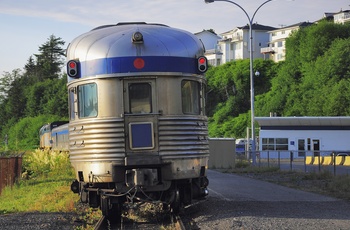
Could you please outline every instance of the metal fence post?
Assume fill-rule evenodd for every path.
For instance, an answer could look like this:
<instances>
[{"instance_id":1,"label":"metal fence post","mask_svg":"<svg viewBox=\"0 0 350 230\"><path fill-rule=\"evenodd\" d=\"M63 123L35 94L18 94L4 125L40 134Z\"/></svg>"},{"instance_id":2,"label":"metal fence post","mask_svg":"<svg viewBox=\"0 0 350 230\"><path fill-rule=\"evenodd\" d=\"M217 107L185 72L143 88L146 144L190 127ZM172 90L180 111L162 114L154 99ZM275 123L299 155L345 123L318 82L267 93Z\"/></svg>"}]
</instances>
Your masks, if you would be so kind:
<instances>
[{"instance_id":1,"label":"metal fence post","mask_svg":"<svg viewBox=\"0 0 350 230\"><path fill-rule=\"evenodd\" d=\"M335 177L336 175L336 156L334 152L332 154L333 159L333 163L334 173L333 171Z\"/></svg>"}]
</instances>

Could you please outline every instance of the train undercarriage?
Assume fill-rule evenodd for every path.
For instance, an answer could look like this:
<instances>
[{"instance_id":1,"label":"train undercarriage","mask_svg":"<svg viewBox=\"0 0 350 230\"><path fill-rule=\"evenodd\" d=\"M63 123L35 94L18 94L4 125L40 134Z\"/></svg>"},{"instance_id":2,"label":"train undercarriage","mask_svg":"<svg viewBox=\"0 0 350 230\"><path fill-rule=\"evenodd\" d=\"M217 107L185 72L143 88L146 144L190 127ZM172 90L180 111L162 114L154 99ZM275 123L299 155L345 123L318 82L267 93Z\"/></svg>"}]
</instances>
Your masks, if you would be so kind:
<instances>
[{"instance_id":1,"label":"train undercarriage","mask_svg":"<svg viewBox=\"0 0 350 230\"><path fill-rule=\"evenodd\" d=\"M124 210L135 208L142 204L147 202L154 203L162 203L164 208L169 209L174 213L179 213L182 207L193 203L193 200L199 200L205 197L208 193L207 187L209 182L205 174L205 168L203 167L199 177L187 179L165 180L161 179L161 170L158 168L151 168L124 169L124 181L103 183L99 182L94 182L88 183L76 180L72 183L71 188L72 191L80 194L80 199L82 203L88 203L90 207L101 209L103 215L107 217L109 221L116 222L121 221L121 216Z\"/></svg>"}]
</instances>

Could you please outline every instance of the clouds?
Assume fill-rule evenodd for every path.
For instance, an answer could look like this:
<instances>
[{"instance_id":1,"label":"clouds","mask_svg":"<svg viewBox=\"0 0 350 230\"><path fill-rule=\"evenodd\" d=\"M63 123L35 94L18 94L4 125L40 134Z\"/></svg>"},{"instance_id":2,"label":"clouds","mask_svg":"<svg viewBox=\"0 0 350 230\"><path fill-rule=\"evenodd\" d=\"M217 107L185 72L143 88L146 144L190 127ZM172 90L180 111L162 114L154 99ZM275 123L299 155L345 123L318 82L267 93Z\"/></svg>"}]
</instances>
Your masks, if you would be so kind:
<instances>
[{"instance_id":1,"label":"clouds","mask_svg":"<svg viewBox=\"0 0 350 230\"><path fill-rule=\"evenodd\" d=\"M242 10L232 4L225 2L216 2L205 5L204 0L108 0L101 1L91 0L78 1L58 0L21 0L22 4L12 0L1 0L0 5L0 14L15 15L21 17L33 17L42 19L68 23L70 22L84 25L94 27L105 24L111 24L128 21L141 21L162 23L196 32L200 31L204 29L212 28L220 33L228 30L236 26L240 26L247 23L247 19ZM338 11L343 7L347 7L349 2L345 0L332 1L326 0L296 0L292 2L284 0L269 2L260 9L255 18L259 23L274 26L281 24L289 25L303 21L312 21L321 18L326 11ZM251 16L256 9L263 1L251 0L236 0Z\"/></svg>"},{"instance_id":2,"label":"clouds","mask_svg":"<svg viewBox=\"0 0 350 230\"><path fill-rule=\"evenodd\" d=\"M199 32L205 29L213 29L218 33L222 33L239 26L245 25L248 21L243 11L236 6L225 2L216 2L205 5L204 0L104 0L100 1L92 0L78 0L74 1L68 0L0 0L0 31L6 36L0 36L1 53L0 58L0 74L4 71L10 71L15 68L22 68L30 55L37 52L38 46L44 43L51 34L61 38L68 43L75 37L95 27L108 24L115 24L119 22L137 22L159 23L187 30L193 33ZM290 25L304 21L314 21L322 18L324 12L338 12L341 8L349 9L349 0L296 0L292 1L282 0L275 0L263 6L256 15L254 22L275 27L282 25ZM244 8L250 16L256 9L265 0L233 0ZM13 57L12 61L9 57Z\"/></svg>"}]
</instances>

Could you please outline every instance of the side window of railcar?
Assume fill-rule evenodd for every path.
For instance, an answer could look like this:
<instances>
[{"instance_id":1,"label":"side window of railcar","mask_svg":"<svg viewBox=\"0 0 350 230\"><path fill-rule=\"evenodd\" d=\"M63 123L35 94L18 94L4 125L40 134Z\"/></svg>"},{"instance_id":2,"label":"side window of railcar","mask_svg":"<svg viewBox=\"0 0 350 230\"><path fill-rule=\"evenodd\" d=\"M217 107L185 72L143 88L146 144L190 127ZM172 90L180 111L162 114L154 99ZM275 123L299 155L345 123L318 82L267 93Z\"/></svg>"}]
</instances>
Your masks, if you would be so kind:
<instances>
[{"instance_id":1,"label":"side window of railcar","mask_svg":"<svg viewBox=\"0 0 350 230\"><path fill-rule=\"evenodd\" d=\"M74 94L74 89L70 89L69 92L69 106L70 120L75 120L75 112L76 114L75 107L75 101L74 97L75 93Z\"/></svg>"},{"instance_id":2,"label":"side window of railcar","mask_svg":"<svg viewBox=\"0 0 350 230\"><path fill-rule=\"evenodd\" d=\"M79 112L79 118L95 117L97 116L98 106L97 86L94 82L90 84L82 85L78 86L78 105L79 109L78 114Z\"/></svg>"},{"instance_id":3,"label":"side window of railcar","mask_svg":"<svg viewBox=\"0 0 350 230\"><path fill-rule=\"evenodd\" d=\"M129 103L130 112L134 114L137 113L152 113L152 89L150 84L148 83L131 83L133 84L129 84Z\"/></svg>"},{"instance_id":4,"label":"side window of railcar","mask_svg":"<svg viewBox=\"0 0 350 230\"><path fill-rule=\"evenodd\" d=\"M181 84L182 100L182 110L184 114L200 114L200 86L199 82L186 80L183 80Z\"/></svg>"}]
</instances>

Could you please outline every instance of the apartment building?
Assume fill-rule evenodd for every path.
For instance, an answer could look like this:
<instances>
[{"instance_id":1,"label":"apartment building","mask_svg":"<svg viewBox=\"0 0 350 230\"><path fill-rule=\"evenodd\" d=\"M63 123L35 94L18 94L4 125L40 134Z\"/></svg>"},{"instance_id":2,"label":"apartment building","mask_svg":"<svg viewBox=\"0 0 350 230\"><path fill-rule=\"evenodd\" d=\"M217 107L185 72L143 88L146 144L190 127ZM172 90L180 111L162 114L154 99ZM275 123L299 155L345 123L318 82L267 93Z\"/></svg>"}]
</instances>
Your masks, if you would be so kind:
<instances>
[{"instance_id":1,"label":"apartment building","mask_svg":"<svg viewBox=\"0 0 350 230\"><path fill-rule=\"evenodd\" d=\"M299 23L278 29L266 32L269 34L269 39L268 46L264 47L260 50L264 57L264 59L270 59L274 61L275 62L284 61L285 59L286 50L285 45L286 39L295 31L300 29L300 28L308 26L313 24L314 23L306 22L303 22Z\"/></svg>"},{"instance_id":2,"label":"apartment building","mask_svg":"<svg viewBox=\"0 0 350 230\"><path fill-rule=\"evenodd\" d=\"M222 39L218 41L218 45L222 53L221 61L220 65L234 60L246 59L250 57L249 42L250 44L249 25L244 26L235 28L233 30L220 34L222 37ZM260 52L260 48L266 46L269 41L269 36L267 32L276 28L268 26L257 24L252 24L252 31L253 43L252 45L253 59L257 58L261 58L264 56Z\"/></svg>"},{"instance_id":3,"label":"apartment building","mask_svg":"<svg viewBox=\"0 0 350 230\"><path fill-rule=\"evenodd\" d=\"M344 10L346 11L341 10L340 12L336 13L325 13L323 17L334 21L334 23L337 23L342 24L350 22L350 10Z\"/></svg>"},{"instance_id":4,"label":"apartment building","mask_svg":"<svg viewBox=\"0 0 350 230\"><path fill-rule=\"evenodd\" d=\"M205 57L206 56L210 65L217 66L235 60L246 59L250 58L249 45L249 25L235 28L227 32L222 33L218 35L211 30L204 30L201 32L196 34L202 41L206 49ZM256 24L252 24L253 50L252 48L253 55L253 59L259 58L270 59L276 62L283 61L285 60L286 50L285 44L288 37L295 31L313 24L309 22L301 22L293 25L277 28ZM350 22L350 10L341 11L337 13L324 13L323 19L334 21L334 23L346 23Z\"/></svg>"},{"instance_id":5,"label":"apartment building","mask_svg":"<svg viewBox=\"0 0 350 230\"><path fill-rule=\"evenodd\" d=\"M220 49L218 46L218 41L222 38L221 36L216 34L213 30L204 30L195 34L202 42L205 48L205 55L208 59L208 63L213 66L217 66L220 65L221 59L222 54Z\"/></svg>"},{"instance_id":6,"label":"apartment building","mask_svg":"<svg viewBox=\"0 0 350 230\"><path fill-rule=\"evenodd\" d=\"M196 33L197 37L199 37L205 45L204 41L209 41L211 42L207 47L205 44L206 50L205 54L207 58L209 63L214 66L218 66L227 62L235 60L246 59L250 57L249 51L249 38L250 40L249 31L249 24L244 26L235 28L232 30L223 33L219 35L208 34L207 32L203 31L200 33ZM268 26L257 24L253 24L252 28L253 40L253 58L263 58L263 54L260 53L260 48L267 45L269 41L269 36L267 32L276 28ZM213 42L212 38L216 39L216 43ZM218 36L218 39L213 36Z\"/></svg>"}]
</instances>

